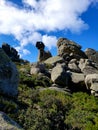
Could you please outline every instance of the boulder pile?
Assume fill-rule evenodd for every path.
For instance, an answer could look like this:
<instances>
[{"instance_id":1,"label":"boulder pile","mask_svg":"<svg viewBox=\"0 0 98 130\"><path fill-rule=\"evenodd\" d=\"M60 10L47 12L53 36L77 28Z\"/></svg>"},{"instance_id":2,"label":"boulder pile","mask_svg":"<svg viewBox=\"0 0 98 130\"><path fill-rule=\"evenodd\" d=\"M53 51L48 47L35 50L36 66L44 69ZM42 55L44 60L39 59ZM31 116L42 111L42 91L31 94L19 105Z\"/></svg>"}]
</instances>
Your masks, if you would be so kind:
<instances>
[{"instance_id":1,"label":"boulder pile","mask_svg":"<svg viewBox=\"0 0 98 130\"><path fill-rule=\"evenodd\" d=\"M83 91L88 92L96 96L98 96L98 52L92 49L86 49L86 50L84 53L81 49L82 47L78 44L66 38L60 38L57 42L58 55L56 56L51 57L43 58L43 55L40 54L40 59L37 65L36 66L32 64L31 67L31 74L41 73L46 76L50 76L49 77L51 81L52 79L52 86L50 86L50 90L51 88L51 87L55 89L58 88L63 90L64 91L69 90L69 92ZM39 50L41 49L39 48L38 48ZM41 42L40 45L42 44ZM42 70L41 68L42 65ZM47 67L48 65L48 69ZM47 74L48 72L48 75Z\"/></svg>"}]
</instances>

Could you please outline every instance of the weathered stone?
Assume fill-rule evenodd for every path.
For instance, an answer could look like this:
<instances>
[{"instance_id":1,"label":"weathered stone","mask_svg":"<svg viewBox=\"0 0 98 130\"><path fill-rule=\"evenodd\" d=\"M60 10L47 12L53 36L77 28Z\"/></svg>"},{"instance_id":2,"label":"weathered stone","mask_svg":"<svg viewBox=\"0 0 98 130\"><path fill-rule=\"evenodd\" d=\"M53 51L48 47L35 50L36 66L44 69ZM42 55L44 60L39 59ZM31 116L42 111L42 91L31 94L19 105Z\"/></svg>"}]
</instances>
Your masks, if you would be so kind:
<instances>
[{"instance_id":1,"label":"weathered stone","mask_svg":"<svg viewBox=\"0 0 98 130\"><path fill-rule=\"evenodd\" d=\"M79 49L83 48L78 44L73 41L69 40L66 38L59 38L57 42L57 46L59 47L63 44L67 44L66 45L70 44L77 47Z\"/></svg>"},{"instance_id":2,"label":"weathered stone","mask_svg":"<svg viewBox=\"0 0 98 130\"><path fill-rule=\"evenodd\" d=\"M68 83L69 77L66 72L64 68L61 64L57 64L56 67L53 68L51 74L51 78L53 82L63 87L64 85L64 87L68 86Z\"/></svg>"},{"instance_id":3,"label":"weathered stone","mask_svg":"<svg viewBox=\"0 0 98 130\"><path fill-rule=\"evenodd\" d=\"M87 57L83 51L81 50L81 46L78 44L65 38L61 38L57 41L58 51L58 55L62 56L62 57L66 54L70 54L71 57L74 58L78 59L83 58L87 58Z\"/></svg>"},{"instance_id":4,"label":"weathered stone","mask_svg":"<svg viewBox=\"0 0 98 130\"><path fill-rule=\"evenodd\" d=\"M5 114L6 113L0 112L0 130L23 130L19 125Z\"/></svg>"},{"instance_id":5,"label":"weathered stone","mask_svg":"<svg viewBox=\"0 0 98 130\"><path fill-rule=\"evenodd\" d=\"M84 82L85 78L83 73L80 73L70 72L71 80L71 84L70 89L73 91L87 91L85 84L85 80Z\"/></svg>"},{"instance_id":6,"label":"weathered stone","mask_svg":"<svg viewBox=\"0 0 98 130\"><path fill-rule=\"evenodd\" d=\"M14 63L12 63L12 62L2 49L0 47L0 61L1 59L0 66L0 93L1 93L11 96L16 96L18 92L17 87L18 89L18 85L19 77L17 69Z\"/></svg>"},{"instance_id":7,"label":"weathered stone","mask_svg":"<svg viewBox=\"0 0 98 130\"><path fill-rule=\"evenodd\" d=\"M98 51L93 50L95 49L87 48L85 51L86 56L87 54L88 59L92 60L92 61L97 63L98 65Z\"/></svg>"},{"instance_id":8,"label":"weathered stone","mask_svg":"<svg viewBox=\"0 0 98 130\"><path fill-rule=\"evenodd\" d=\"M73 83L77 84L81 83L79 84L84 83L84 78L85 80L84 75L83 73L79 73L71 72L71 79Z\"/></svg>"},{"instance_id":9,"label":"weathered stone","mask_svg":"<svg viewBox=\"0 0 98 130\"><path fill-rule=\"evenodd\" d=\"M54 66L58 63L63 63L64 61L62 57L58 56L53 56L55 57L51 57L44 61L45 64L50 64Z\"/></svg>"},{"instance_id":10,"label":"weathered stone","mask_svg":"<svg viewBox=\"0 0 98 130\"><path fill-rule=\"evenodd\" d=\"M38 61L40 62L44 61L50 57L52 56L50 52L51 51L46 51L44 50L45 46L43 42L38 42L37 41L36 46L39 51Z\"/></svg>"},{"instance_id":11,"label":"weathered stone","mask_svg":"<svg viewBox=\"0 0 98 130\"><path fill-rule=\"evenodd\" d=\"M37 63L39 62L31 64L30 74L36 74L41 73L45 73L45 64L41 63Z\"/></svg>"},{"instance_id":12,"label":"weathered stone","mask_svg":"<svg viewBox=\"0 0 98 130\"><path fill-rule=\"evenodd\" d=\"M73 72L75 72L80 73L81 71L79 67L78 66L79 63L78 62L76 59L72 59L68 64L68 68Z\"/></svg>"},{"instance_id":13,"label":"weathered stone","mask_svg":"<svg viewBox=\"0 0 98 130\"><path fill-rule=\"evenodd\" d=\"M80 71L84 73L84 75L85 75L97 73L98 75L98 69L96 68L96 64L90 60L88 59L80 59L79 66L79 68L82 70Z\"/></svg>"},{"instance_id":14,"label":"weathered stone","mask_svg":"<svg viewBox=\"0 0 98 130\"><path fill-rule=\"evenodd\" d=\"M90 74L86 76L85 81L86 86L88 90L90 90L92 95L98 96L98 74Z\"/></svg>"}]
</instances>

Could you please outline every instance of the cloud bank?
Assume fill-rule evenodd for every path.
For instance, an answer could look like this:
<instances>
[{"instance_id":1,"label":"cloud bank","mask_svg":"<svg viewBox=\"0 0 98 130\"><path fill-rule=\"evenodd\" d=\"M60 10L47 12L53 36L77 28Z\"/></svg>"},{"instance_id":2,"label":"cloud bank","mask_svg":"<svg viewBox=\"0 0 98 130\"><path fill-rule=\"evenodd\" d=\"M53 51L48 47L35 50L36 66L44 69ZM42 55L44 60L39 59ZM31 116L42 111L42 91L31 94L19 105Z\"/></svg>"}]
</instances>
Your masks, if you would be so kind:
<instances>
[{"instance_id":1,"label":"cloud bank","mask_svg":"<svg viewBox=\"0 0 98 130\"><path fill-rule=\"evenodd\" d=\"M51 32L59 31L66 30L64 31L69 31L74 33L78 33L88 28L88 26L81 18L82 13L86 11L87 11L88 7L93 3L95 4L98 0L52 0L22 0L22 2L23 6L21 7L14 3L10 2L7 0L0 0L0 34L10 35L8 34L10 34L14 36L20 43L21 44L17 47L17 50L24 54L29 54L30 52L25 48L28 44L32 44L35 45L36 41L40 40L44 42L46 46L50 49L54 46L56 45L57 38L56 37L56 36L49 35L45 35Z\"/></svg>"}]
</instances>

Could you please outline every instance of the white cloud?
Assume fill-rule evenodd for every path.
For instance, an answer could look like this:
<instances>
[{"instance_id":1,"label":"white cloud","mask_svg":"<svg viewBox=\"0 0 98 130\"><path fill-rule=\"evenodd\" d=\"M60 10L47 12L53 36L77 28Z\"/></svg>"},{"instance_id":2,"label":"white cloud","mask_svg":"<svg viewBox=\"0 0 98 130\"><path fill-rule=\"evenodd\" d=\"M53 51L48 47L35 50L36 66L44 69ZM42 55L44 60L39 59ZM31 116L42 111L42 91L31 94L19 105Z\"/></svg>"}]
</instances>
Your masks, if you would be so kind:
<instances>
[{"instance_id":1,"label":"white cloud","mask_svg":"<svg viewBox=\"0 0 98 130\"><path fill-rule=\"evenodd\" d=\"M50 50L52 46L56 46L57 38L55 36L51 36L45 35L42 37L43 44L44 42L47 48L48 47Z\"/></svg>"},{"instance_id":2,"label":"white cloud","mask_svg":"<svg viewBox=\"0 0 98 130\"><path fill-rule=\"evenodd\" d=\"M87 10L90 4L98 2L98 0L53 0L22 0L24 6L22 7L24 8L20 8L13 3L9 2L7 1L9 0L0 0L0 34L5 34L7 35L12 34L19 42L20 40L20 48L24 48L27 44L31 43L35 45L36 41L38 40L42 40L49 49L53 46L57 45L56 44L56 37L52 36L50 36L39 33L41 31L47 32L65 30L67 31L68 30L75 33L80 32L88 28L88 26L81 18L81 14ZM22 49L20 49L24 54L29 53L26 51L23 52Z\"/></svg>"},{"instance_id":3,"label":"white cloud","mask_svg":"<svg viewBox=\"0 0 98 130\"><path fill-rule=\"evenodd\" d=\"M20 57L22 57L26 55L31 54L31 52L23 47L19 46L15 47L15 49L20 53Z\"/></svg>"}]
</instances>

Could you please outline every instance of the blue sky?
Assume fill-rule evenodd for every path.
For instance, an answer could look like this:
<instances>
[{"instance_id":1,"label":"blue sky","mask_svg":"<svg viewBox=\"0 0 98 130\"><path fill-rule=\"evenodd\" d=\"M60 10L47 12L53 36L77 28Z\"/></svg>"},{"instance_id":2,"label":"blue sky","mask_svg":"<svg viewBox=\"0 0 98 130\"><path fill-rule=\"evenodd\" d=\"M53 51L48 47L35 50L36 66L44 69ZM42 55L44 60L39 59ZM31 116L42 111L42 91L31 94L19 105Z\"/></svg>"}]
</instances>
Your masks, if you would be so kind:
<instances>
[{"instance_id":1,"label":"blue sky","mask_svg":"<svg viewBox=\"0 0 98 130\"><path fill-rule=\"evenodd\" d=\"M33 62L37 61L38 51L35 46L36 42L40 40L44 42L46 46L46 50L50 50L53 56L57 54L57 50L56 43L59 37L65 37L78 43L81 45L83 50L87 48L92 48L96 50L98 50L98 0L46 0L0 0L0 47L4 41L5 42L16 48L23 59L27 59L31 62Z\"/></svg>"}]
</instances>

